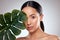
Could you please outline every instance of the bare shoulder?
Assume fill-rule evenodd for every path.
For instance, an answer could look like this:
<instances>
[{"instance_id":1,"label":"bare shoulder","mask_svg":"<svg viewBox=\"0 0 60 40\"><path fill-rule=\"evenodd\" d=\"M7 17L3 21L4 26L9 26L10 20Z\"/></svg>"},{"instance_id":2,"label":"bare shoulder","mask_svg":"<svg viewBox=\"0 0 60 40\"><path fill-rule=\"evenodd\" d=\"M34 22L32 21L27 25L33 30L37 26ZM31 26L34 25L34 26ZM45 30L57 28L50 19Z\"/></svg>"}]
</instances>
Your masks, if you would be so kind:
<instances>
[{"instance_id":1,"label":"bare shoulder","mask_svg":"<svg viewBox=\"0 0 60 40\"><path fill-rule=\"evenodd\" d=\"M54 35L50 35L49 34L48 39L53 40L59 40L58 36Z\"/></svg>"},{"instance_id":2,"label":"bare shoulder","mask_svg":"<svg viewBox=\"0 0 60 40\"><path fill-rule=\"evenodd\" d=\"M27 38L25 37L21 37L19 38L15 39L17 40L25 40Z\"/></svg>"}]
</instances>

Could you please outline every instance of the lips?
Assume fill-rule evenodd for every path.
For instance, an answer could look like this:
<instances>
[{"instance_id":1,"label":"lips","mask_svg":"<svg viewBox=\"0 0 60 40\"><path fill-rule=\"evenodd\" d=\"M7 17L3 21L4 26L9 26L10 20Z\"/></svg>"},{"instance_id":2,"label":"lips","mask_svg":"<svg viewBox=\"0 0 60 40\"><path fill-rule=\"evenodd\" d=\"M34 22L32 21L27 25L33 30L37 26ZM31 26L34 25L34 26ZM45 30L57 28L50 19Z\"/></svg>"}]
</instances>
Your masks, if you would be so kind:
<instances>
[{"instance_id":1,"label":"lips","mask_svg":"<svg viewBox=\"0 0 60 40\"><path fill-rule=\"evenodd\" d=\"M31 30L32 28L32 26L28 26L27 29L27 30Z\"/></svg>"}]
</instances>

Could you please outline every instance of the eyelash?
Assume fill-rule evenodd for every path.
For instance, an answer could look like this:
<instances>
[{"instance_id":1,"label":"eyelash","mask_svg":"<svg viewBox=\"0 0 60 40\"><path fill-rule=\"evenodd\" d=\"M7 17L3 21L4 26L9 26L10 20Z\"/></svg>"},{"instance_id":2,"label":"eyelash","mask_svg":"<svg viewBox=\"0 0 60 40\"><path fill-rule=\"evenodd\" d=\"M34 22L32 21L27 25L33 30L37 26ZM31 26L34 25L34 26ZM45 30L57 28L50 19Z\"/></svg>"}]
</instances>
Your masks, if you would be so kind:
<instances>
[{"instance_id":1,"label":"eyelash","mask_svg":"<svg viewBox=\"0 0 60 40\"><path fill-rule=\"evenodd\" d=\"M33 19L36 17L32 16Z\"/></svg>"}]
</instances>

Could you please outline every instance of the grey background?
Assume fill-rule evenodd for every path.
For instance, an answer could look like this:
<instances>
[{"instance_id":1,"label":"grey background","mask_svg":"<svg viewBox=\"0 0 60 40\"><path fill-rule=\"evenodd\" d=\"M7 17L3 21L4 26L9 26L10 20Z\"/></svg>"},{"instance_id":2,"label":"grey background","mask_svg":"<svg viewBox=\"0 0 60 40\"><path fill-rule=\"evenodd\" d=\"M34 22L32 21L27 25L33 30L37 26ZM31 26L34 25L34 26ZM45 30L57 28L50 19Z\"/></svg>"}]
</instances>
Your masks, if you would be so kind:
<instances>
[{"instance_id":1,"label":"grey background","mask_svg":"<svg viewBox=\"0 0 60 40\"><path fill-rule=\"evenodd\" d=\"M43 9L44 19L43 18L45 28L45 32L49 34L53 34L59 36L60 36L60 0L34 0L36 1L42 5ZM0 14L3 14L7 12L11 12L12 9L19 9L20 11L20 8L24 2L29 1L27 0L0 0ZM28 31L26 29L21 31L23 32L18 36L16 37L22 37L28 35Z\"/></svg>"}]
</instances>

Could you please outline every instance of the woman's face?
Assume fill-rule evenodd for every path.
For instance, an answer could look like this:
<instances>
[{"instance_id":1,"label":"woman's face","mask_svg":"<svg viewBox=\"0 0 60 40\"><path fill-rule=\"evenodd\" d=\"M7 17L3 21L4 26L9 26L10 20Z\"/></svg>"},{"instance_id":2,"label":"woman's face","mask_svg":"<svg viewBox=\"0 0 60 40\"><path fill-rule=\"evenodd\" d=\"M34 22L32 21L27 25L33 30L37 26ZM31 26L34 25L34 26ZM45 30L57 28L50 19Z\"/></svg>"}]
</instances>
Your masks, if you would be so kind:
<instances>
[{"instance_id":1,"label":"woman's face","mask_svg":"<svg viewBox=\"0 0 60 40\"><path fill-rule=\"evenodd\" d=\"M36 9L33 8L28 6L28 7L23 8L23 10L22 11L26 13L28 19L26 20L28 21L25 21L26 28L29 32L33 32L37 30L40 26L40 16L38 12L37 13Z\"/></svg>"}]
</instances>

